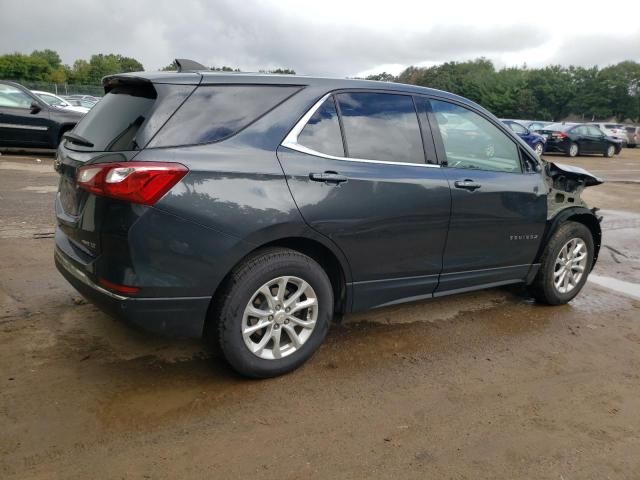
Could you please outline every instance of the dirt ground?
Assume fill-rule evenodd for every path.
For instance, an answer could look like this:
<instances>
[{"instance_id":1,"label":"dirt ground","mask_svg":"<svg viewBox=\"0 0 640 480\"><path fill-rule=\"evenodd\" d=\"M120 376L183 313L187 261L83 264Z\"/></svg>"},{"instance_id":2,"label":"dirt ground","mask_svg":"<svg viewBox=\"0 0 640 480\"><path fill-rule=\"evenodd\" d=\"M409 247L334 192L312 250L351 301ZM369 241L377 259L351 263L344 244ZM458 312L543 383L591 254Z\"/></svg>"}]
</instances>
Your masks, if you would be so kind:
<instances>
[{"instance_id":1,"label":"dirt ground","mask_svg":"<svg viewBox=\"0 0 640 480\"><path fill-rule=\"evenodd\" d=\"M535 305L522 289L498 289L351 315L331 330L326 342L310 362L294 373L272 380L250 381L234 375L205 345L150 337L132 330L85 303L53 267L53 200L57 183L50 156L0 155L0 479L48 479L273 478L532 479L639 479L640 471L640 149L625 149L618 158L553 158L590 169L608 182L585 191L585 198L603 211L604 244L594 275L579 297L562 308Z\"/></svg>"}]
</instances>

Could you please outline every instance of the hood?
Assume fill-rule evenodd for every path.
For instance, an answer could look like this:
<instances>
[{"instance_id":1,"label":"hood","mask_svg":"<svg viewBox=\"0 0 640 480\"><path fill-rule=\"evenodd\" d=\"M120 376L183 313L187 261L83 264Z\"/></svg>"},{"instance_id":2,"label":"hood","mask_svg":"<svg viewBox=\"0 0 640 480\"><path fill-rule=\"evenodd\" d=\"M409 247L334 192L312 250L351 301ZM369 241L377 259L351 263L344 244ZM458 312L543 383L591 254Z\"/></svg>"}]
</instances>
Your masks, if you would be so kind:
<instances>
[{"instance_id":1,"label":"hood","mask_svg":"<svg viewBox=\"0 0 640 480\"><path fill-rule=\"evenodd\" d=\"M553 163L549 162L547 166L549 176L553 177L560 176L566 177L584 184L585 187L598 185L603 183L604 181L584 169L579 167L558 163Z\"/></svg>"}]
</instances>

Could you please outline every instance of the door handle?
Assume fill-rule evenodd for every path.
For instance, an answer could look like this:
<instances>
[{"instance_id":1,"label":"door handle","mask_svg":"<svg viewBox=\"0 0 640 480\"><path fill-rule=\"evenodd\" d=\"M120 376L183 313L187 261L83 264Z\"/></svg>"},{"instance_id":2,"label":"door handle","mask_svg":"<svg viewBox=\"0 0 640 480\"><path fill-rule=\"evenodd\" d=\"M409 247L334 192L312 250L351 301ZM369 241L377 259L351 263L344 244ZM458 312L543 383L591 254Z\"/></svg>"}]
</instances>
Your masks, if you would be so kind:
<instances>
[{"instance_id":1,"label":"door handle","mask_svg":"<svg viewBox=\"0 0 640 480\"><path fill-rule=\"evenodd\" d=\"M329 184L337 184L345 182L349 179L345 176L333 171L327 171L323 173L310 173L309 176L310 180L318 182L323 182Z\"/></svg>"},{"instance_id":2,"label":"door handle","mask_svg":"<svg viewBox=\"0 0 640 480\"><path fill-rule=\"evenodd\" d=\"M465 189L470 191L474 191L477 189L481 188L481 184L477 183L472 180L468 179L466 179L462 181L455 181L454 184L456 188Z\"/></svg>"}]
</instances>

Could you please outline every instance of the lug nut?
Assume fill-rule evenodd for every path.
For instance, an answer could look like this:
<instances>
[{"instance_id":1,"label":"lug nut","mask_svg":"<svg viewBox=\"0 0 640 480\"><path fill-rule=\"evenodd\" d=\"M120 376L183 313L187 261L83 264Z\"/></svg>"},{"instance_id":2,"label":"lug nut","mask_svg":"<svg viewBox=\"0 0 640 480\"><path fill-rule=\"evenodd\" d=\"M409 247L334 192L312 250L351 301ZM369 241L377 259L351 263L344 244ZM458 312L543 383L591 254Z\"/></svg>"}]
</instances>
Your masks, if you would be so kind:
<instances>
[{"instance_id":1,"label":"lug nut","mask_svg":"<svg viewBox=\"0 0 640 480\"><path fill-rule=\"evenodd\" d=\"M284 310L288 313L290 310L290 308L288 307Z\"/></svg>"},{"instance_id":2,"label":"lug nut","mask_svg":"<svg viewBox=\"0 0 640 480\"><path fill-rule=\"evenodd\" d=\"M268 318L268 320L273 320L273 315L269 315Z\"/></svg>"},{"instance_id":3,"label":"lug nut","mask_svg":"<svg viewBox=\"0 0 640 480\"><path fill-rule=\"evenodd\" d=\"M285 319L284 323L287 324L289 323L289 319Z\"/></svg>"}]
</instances>

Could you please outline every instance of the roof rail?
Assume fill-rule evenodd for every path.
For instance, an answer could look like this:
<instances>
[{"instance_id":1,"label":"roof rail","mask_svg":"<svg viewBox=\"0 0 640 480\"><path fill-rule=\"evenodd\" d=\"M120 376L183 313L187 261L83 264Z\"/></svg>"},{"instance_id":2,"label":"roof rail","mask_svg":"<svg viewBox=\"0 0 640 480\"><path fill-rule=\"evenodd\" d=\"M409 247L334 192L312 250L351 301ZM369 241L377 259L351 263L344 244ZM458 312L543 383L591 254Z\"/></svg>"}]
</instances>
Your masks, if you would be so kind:
<instances>
[{"instance_id":1,"label":"roof rail","mask_svg":"<svg viewBox=\"0 0 640 480\"><path fill-rule=\"evenodd\" d=\"M192 60L186 59L179 59L177 58L174 60L177 67L178 72L198 71L205 70L210 70L205 66Z\"/></svg>"}]
</instances>

